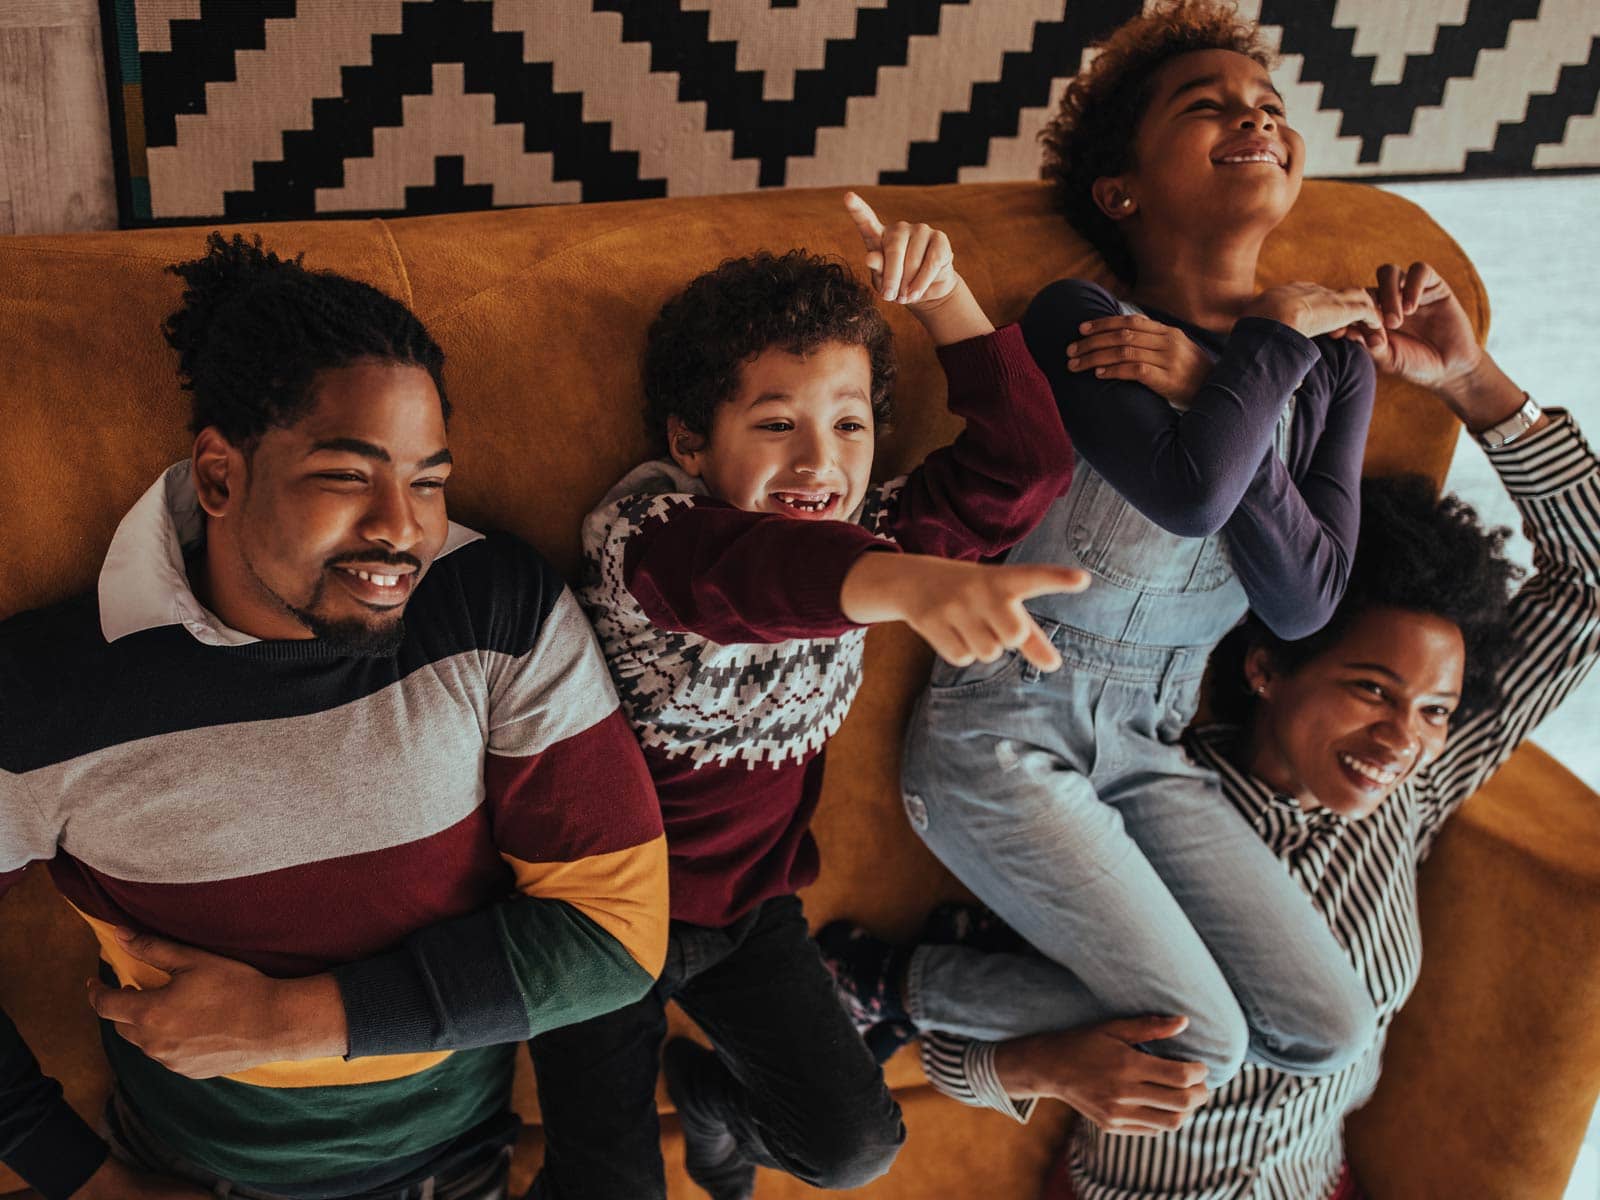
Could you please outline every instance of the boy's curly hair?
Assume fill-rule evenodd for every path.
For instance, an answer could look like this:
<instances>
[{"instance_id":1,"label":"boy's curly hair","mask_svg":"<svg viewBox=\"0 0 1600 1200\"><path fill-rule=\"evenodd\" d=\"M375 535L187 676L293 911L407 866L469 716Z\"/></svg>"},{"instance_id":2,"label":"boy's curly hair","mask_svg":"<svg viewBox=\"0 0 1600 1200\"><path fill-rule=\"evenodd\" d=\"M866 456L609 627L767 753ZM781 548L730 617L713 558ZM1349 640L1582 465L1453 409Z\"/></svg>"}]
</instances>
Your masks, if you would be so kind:
<instances>
[{"instance_id":1,"label":"boy's curly hair","mask_svg":"<svg viewBox=\"0 0 1600 1200\"><path fill-rule=\"evenodd\" d=\"M736 395L743 365L770 346L805 355L832 341L864 347L872 363L870 400L875 424L882 426L891 419L890 393L895 377L892 334L869 289L838 262L795 249L780 256L765 252L730 260L695 279L665 304L649 330L644 362L647 425L658 452L665 447L668 416L677 416L691 432L707 438L716 406Z\"/></svg>"},{"instance_id":2,"label":"boy's curly hair","mask_svg":"<svg viewBox=\"0 0 1600 1200\"><path fill-rule=\"evenodd\" d=\"M1437 496L1430 481L1420 475L1397 475L1363 480L1361 526L1347 590L1328 625L1309 637L1292 641L1279 640L1253 616L1229 634L1212 655L1209 704L1217 719L1245 724L1257 702L1245 681L1244 661L1251 648L1265 647L1276 669L1290 674L1337 643L1361 616L1372 609L1391 608L1438 616L1458 626L1465 644L1464 682L1455 721L1494 707L1500 700L1498 678L1510 648L1505 635L1512 584L1523 572L1504 556L1508 528L1485 529L1473 507L1453 495Z\"/></svg>"},{"instance_id":3,"label":"boy's curly hair","mask_svg":"<svg viewBox=\"0 0 1600 1200\"><path fill-rule=\"evenodd\" d=\"M1173 0L1123 24L1094 45L1096 54L1090 66L1070 82L1058 109L1039 136L1044 148L1041 177L1053 185L1054 203L1070 224L1095 247L1118 277L1129 283L1136 281L1136 266L1116 223L1099 210L1090 191L1096 179L1121 174L1133 167L1134 138L1152 97L1151 82L1156 72L1173 58L1196 51L1225 50L1245 55L1269 69L1275 60L1255 25L1241 18L1232 4L1209 0Z\"/></svg>"},{"instance_id":4,"label":"boy's curly hair","mask_svg":"<svg viewBox=\"0 0 1600 1200\"><path fill-rule=\"evenodd\" d=\"M229 240L216 230L208 236L204 255L166 268L185 282L181 306L166 319L162 332L178 354L181 385L192 394L192 431L214 426L235 446L251 448L268 427L289 427L312 407L312 380L318 372L370 359L427 369L437 389L446 420L450 412L443 379L444 353L407 306L369 285L331 272L306 269L298 256L287 260L263 248L260 236L248 241L237 233Z\"/></svg>"}]
</instances>

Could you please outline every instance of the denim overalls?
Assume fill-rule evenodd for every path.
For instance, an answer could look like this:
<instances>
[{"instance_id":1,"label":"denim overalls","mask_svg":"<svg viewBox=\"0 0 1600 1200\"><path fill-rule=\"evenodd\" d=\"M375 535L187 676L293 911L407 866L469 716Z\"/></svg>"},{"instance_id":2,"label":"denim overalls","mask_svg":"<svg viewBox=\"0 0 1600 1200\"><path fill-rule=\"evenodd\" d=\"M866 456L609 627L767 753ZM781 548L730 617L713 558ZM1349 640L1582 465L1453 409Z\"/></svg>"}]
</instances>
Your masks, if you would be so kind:
<instances>
[{"instance_id":1,"label":"denim overalls","mask_svg":"<svg viewBox=\"0 0 1600 1200\"><path fill-rule=\"evenodd\" d=\"M1220 534L1195 539L1170 534L1137 512L1080 457L1070 489L1006 561L1079 565L1092 575L1087 591L1031 599L1026 605L1062 656L1062 669L1045 675L1015 653L959 669L939 661L910 722L901 780L911 824L945 865L1045 957L985 954L960 947L920 946L908 968L905 1002L916 1024L988 1041L1142 1015L1188 1015L1189 1029L1157 1047L1164 1056L1204 1062L1213 1088L1234 1075L1246 1056L1307 1075L1337 1070L1364 1049L1376 1031L1373 1004L1347 956L1290 874L1178 741L1194 714L1208 654L1249 607ZM1292 397L1277 427L1274 452L1284 455L1294 408Z\"/></svg>"}]
</instances>

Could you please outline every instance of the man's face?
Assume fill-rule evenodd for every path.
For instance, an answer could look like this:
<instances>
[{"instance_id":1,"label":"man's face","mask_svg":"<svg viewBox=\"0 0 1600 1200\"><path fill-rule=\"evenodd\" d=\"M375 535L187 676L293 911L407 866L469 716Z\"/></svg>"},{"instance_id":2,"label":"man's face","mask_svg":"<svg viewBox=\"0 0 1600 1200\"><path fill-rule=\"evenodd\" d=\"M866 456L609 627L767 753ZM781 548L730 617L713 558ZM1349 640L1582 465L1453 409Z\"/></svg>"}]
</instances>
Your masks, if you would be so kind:
<instances>
[{"instance_id":1,"label":"man's face","mask_svg":"<svg viewBox=\"0 0 1600 1200\"><path fill-rule=\"evenodd\" d=\"M448 535L444 486L451 469L440 399L429 373L418 367L368 361L319 373L313 385L315 406L292 427L268 429L247 460L245 492L230 514L229 544L236 552L254 599L284 622L290 620L317 637L338 641L357 653L388 653L400 642L405 605Z\"/></svg>"},{"instance_id":2,"label":"man's face","mask_svg":"<svg viewBox=\"0 0 1600 1200\"><path fill-rule=\"evenodd\" d=\"M668 441L679 464L704 481L710 494L743 510L774 513L805 520L845 520L862 501L869 483L875 445L871 397L871 362L865 347L830 341L804 357L774 346L743 365L736 394L716 408L709 437L702 442L673 426Z\"/></svg>"}]
</instances>

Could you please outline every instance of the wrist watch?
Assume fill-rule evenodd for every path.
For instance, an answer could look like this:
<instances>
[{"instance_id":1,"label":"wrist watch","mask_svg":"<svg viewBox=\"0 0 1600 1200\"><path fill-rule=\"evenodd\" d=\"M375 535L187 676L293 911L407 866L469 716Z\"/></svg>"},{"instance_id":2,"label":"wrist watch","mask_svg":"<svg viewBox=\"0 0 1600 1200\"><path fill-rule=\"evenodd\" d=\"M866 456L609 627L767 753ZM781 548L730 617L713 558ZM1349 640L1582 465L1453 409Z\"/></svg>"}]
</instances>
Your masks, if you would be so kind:
<instances>
[{"instance_id":1,"label":"wrist watch","mask_svg":"<svg viewBox=\"0 0 1600 1200\"><path fill-rule=\"evenodd\" d=\"M1521 437L1537 422L1541 414L1541 407L1524 391L1524 403L1512 414L1497 424L1480 432L1476 435L1480 443L1489 449L1498 448L1509 444Z\"/></svg>"}]
</instances>

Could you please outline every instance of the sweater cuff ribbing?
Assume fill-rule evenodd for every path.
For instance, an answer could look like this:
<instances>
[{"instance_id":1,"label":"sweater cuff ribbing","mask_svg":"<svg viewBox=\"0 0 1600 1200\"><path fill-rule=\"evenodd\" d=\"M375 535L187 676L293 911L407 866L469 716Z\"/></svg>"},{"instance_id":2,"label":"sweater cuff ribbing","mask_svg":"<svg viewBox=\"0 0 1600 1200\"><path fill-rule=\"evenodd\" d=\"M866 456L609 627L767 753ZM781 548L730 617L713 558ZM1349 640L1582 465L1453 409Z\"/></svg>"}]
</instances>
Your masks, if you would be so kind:
<instances>
[{"instance_id":1,"label":"sweater cuff ribbing","mask_svg":"<svg viewBox=\"0 0 1600 1200\"><path fill-rule=\"evenodd\" d=\"M4 1162L46 1200L65 1200L78 1190L103 1164L109 1153L107 1145L64 1100L60 1100L24 1141L6 1154Z\"/></svg>"}]
</instances>

